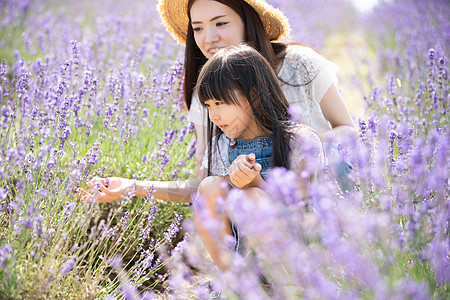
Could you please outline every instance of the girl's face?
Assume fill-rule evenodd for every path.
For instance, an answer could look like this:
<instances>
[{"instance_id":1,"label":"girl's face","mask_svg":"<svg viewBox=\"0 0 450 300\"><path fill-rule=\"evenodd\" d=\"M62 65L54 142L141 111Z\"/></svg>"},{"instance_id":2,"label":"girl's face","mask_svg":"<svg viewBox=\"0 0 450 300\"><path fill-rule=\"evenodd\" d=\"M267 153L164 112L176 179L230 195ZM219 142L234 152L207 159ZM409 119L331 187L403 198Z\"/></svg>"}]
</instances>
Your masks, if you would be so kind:
<instances>
[{"instance_id":1,"label":"girl's face","mask_svg":"<svg viewBox=\"0 0 450 300\"><path fill-rule=\"evenodd\" d=\"M245 140L266 135L258 126L251 108L245 96L239 93L237 95L240 105L226 104L222 101L212 99L205 102L205 105L208 109L210 120L223 131L226 136L231 139Z\"/></svg>"},{"instance_id":2,"label":"girl's face","mask_svg":"<svg viewBox=\"0 0 450 300\"><path fill-rule=\"evenodd\" d=\"M229 7L223 4L213 0L197 0L192 6L190 13L191 17L191 25L193 29L196 43L206 58L210 58L220 49L228 46L237 45L245 40L245 30L243 21L235 11Z\"/></svg>"}]
</instances>

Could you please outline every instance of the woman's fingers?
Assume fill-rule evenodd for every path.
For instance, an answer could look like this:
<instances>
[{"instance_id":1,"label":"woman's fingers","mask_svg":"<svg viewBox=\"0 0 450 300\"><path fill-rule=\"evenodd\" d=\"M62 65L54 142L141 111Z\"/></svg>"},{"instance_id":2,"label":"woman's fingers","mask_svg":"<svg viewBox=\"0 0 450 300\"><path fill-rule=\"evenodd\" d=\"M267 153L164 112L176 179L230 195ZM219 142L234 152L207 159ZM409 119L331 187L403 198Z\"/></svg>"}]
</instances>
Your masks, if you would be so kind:
<instances>
[{"instance_id":1,"label":"woman's fingers","mask_svg":"<svg viewBox=\"0 0 450 300\"><path fill-rule=\"evenodd\" d=\"M90 193L81 188L79 188L77 193L75 196L79 199L85 201L90 202L93 200L95 200L99 202L107 202L112 201L111 195L111 191L105 187L102 183L98 182L92 185L94 192Z\"/></svg>"},{"instance_id":2,"label":"woman's fingers","mask_svg":"<svg viewBox=\"0 0 450 300\"><path fill-rule=\"evenodd\" d=\"M100 181L95 184L95 185L99 190L99 191L103 192L103 193L108 195L111 194L111 191Z\"/></svg>"},{"instance_id":3,"label":"woman's fingers","mask_svg":"<svg viewBox=\"0 0 450 300\"><path fill-rule=\"evenodd\" d=\"M81 200L89 202L95 197L83 189L81 188L80 187L75 195L75 197L76 197Z\"/></svg>"},{"instance_id":4,"label":"woman's fingers","mask_svg":"<svg viewBox=\"0 0 450 300\"><path fill-rule=\"evenodd\" d=\"M107 187L111 184L109 184L110 180L111 179L107 178L94 177L87 183L90 190L91 189L92 189L96 183L100 183L106 187Z\"/></svg>"}]
</instances>

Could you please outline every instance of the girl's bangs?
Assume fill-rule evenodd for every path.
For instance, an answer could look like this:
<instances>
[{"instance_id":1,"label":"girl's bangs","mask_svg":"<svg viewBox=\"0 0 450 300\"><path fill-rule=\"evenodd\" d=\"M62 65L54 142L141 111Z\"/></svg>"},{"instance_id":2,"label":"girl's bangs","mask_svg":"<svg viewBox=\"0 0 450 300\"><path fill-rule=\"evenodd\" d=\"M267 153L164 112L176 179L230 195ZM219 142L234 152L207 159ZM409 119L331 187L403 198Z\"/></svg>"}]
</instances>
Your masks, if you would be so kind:
<instances>
[{"instance_id":1,"label":"girl's bangs","mask_svg":"<svg viewBox=\"0 0 450 300\"><path fill-rule=\"evenodd\" d=\"M208 76L204 76L199 84L198 95L200 102L204 105L206 101L211 100L215 100L222 101L226 104L230 104L239 105L239 100L236 92L240 91L242 88L237 84L235 79L232 79L225 75L226 72L215 71L208 74Z\"/></svg>"}]
</instances>

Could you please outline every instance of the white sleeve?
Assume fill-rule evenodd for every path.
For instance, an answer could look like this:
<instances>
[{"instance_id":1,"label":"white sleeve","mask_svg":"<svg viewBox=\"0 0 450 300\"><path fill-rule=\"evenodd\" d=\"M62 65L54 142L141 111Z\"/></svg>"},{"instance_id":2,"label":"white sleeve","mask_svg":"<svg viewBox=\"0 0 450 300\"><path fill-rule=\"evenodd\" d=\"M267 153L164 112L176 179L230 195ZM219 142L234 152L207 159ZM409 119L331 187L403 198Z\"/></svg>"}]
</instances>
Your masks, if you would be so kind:
<instances>
[{"instance_id":1,"label":"white sleeve","mask_svg":"<svg viewBox=\"0 0 450 300\"><path fill-rule=\"evenodd\" d=\"M208 114L206 107L203 106L200 101L197 95L198 94L194 94L192 98L191 106L190 107L187 118L188 121L198 125L204 126L206 127L207 126Z\"/></svg>"},{"instance_id":2,"label":"white sleeve","mask_svg":"<svg viewBox=\"0 0 450 300\"><path fill-rule=\"evenodd\" d=\"M300 82L306 83L311 81L311 96L315 101L319 103L332 84L337 84L338 81L337 74L339 67L335 64L329 61L311 48L302 46L296 46L298 45L289 47L291 58L288 63L293 64L293 68L297 70L298 73L300 71L305 74L299 74Z\"/></svg>"},{"instance_id":3,"label":"white sleeve","mask_svg":"<svg viewBox=\"0 0 450 300\"><path fill-rule=\"evenodd\" d=\"M297 125L292 131L294 135L290 145L291 149L290 158L290 169L297 170L304 167L312 176L326 168L327 161L324 148L321 140L318 134L313 129L308 126L302 125Z\"/></svg>"},{"instance_id":4,"label":"white sleeve","mask_svg":"<svg viewBox=\"0 0 450 300\"><path fill-rule=\"evenodd\" d=\"M320 65L318 74L317 75L312 82L313 97L316 101L320 103L326 93L332 84L337 85L338 80L337 75L339 68L338 66L316 53L318 57L317 60Z\"/></svg>"},{"instance_id":5,"label":"white sleeve","mask_svg":"<svg viewBox=\"0 0 450 300\"><path fill-rule=\"evenodd\" d=\"M211 143L212 147L211 164L211 171L210 169L212 175L223 176L227 176L230 165L228 161L228 153L229 141L225 134L222 134L217 142L217 136L213 137ZM207 148L204 156L202 162L202 167L200 168L207 170L208 168L208 154L209 149Z\"/></svg>"}]
</instances>

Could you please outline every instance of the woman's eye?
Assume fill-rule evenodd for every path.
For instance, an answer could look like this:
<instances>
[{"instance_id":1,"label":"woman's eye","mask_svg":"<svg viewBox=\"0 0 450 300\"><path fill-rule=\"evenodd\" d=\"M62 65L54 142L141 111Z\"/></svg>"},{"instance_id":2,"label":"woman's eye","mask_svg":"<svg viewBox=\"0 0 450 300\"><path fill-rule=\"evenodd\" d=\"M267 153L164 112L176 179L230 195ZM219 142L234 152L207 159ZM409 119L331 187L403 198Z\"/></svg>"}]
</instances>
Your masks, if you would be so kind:
<instances>
[{"instance_id":1,"label":"woman's eye","mask_svg":"<svg viewBox=\"0 0 450 300\"><path fill-rule=\"evenodd\" d=\"M200 27L197 27L193 28L194 33L195 32L197 32L201 31L202 28Z\"/></svg>"},{"instance_id":2,"label":"woman's eye","mask_svg":"<svg viewBox=\"0 0 450 300\"><path fill-rule=\"evenodd\" d=\"M203 105L207 108L210 108L210 105L209 104L205 104Z\"/></svg>"},{"instance_id":3,"label":"woman's eye","mask_svg":"<svg viewBox=\"0 0 450 300\"><path fill-rule=\"evenodd\" d=\"M229 23L227 22L219 22L215 25L218 27L221 27Z\"/></svg>"},{"instance_id":4,"label":"woman's eye","mask_svg":"<svg viewBox=\"0 0 450 300\"><path fill-rule=\"evenodd\" d=\"M222 102L218 102L220 101L214 103L216 104L214 105L218 106L222 104Z\"/></svg>"}]
</instances>

